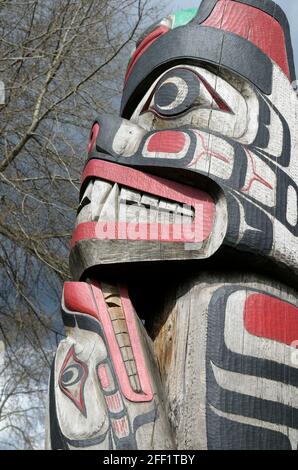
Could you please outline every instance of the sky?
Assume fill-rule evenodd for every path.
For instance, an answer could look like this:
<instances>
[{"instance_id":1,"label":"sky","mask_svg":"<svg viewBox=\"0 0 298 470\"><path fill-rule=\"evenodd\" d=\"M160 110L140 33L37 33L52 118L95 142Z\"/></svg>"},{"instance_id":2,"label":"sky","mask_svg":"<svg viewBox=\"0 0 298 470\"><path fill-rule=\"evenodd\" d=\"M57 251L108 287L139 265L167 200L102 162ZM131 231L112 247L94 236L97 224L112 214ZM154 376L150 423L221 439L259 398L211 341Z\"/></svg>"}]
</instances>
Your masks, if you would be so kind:
<instances>
[{"instance_id":1,"label":"sky","mask_svg":"<svg viewBox=\"0 0 298 470\"><path fill-rule=\"evenodd\" d=\"M298 73L298 20L297 22L298 14L298 0L274 0L280 5L287 15L290 24L292 40L294 52L296 69L296 73ZM174 0L171 4L170 12L174 12L186 8L199 6L201 0Z\"/></svg>"}]
</instances>

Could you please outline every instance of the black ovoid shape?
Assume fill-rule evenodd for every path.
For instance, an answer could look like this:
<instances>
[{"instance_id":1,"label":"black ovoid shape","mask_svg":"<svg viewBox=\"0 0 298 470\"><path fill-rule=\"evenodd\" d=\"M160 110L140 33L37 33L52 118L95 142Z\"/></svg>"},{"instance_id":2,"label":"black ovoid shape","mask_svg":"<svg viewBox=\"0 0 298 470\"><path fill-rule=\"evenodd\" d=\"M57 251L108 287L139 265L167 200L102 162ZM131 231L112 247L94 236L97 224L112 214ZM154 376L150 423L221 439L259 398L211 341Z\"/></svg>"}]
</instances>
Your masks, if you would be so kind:
<instances>
[{"instance_id":1,"label":"black ovoid shape","mask_svg":"<svg viewBox=\"0 0 298 470\"><path fill-rule=\"evenodd\" d=\"M171 105L176 99L178 95L179 89L174 83L166 83L162 85L161 86L156 93L154 99L154 103L156 107L165 107Z\"/></svg>"},{"instance_id":2,"label":"black ovoid shape","mask_svg":"<svg viewBox=\"0 0 298 470\"><path fill-rule=\"evenodd\" d=\"M61 379L62 383L65 387L68 387L77 383L80 381L84 373L84 371L81 365L77 364L73 364L68 367L67 368L64 372Z\"/></svg>"},{"instance_id":3,"label":"black ovoid shape","mask_svg":"<svg viewBox=\"0 0 298 470\"><path fill-rule=\"evenodd\" d=\"M158 112L160 115L168 117L180 115L190 109L194 104L200 94L200 82L198 76L190 70L184 69L178 69L168 72L170 73L165 74L157 88L157 90L154 95L154 110Z\"/></svg>"}]
</instances>

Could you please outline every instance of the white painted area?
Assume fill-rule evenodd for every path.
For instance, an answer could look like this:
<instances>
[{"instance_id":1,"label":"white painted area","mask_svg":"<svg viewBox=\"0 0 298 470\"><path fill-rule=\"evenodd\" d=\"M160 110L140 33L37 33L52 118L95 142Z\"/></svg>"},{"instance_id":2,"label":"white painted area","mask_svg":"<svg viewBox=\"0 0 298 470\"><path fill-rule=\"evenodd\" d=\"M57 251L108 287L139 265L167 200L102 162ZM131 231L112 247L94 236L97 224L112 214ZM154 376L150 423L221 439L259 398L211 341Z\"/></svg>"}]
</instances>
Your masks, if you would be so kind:
<instances>
[{"instance_id":1,"label":"white painted area","mask_svg":"<svg viewBox=\"0 0 298 470\"><path fill-rule=\"evenodd\" d=\"M286 384L276 381L259 377L229 371L218 367L213 363L211 363L215 379L217 383L222 389L234 392L240 394L257 398L283 404L294 408L298 408L298 400L297 387Z\"/></svg>"},{"instance_id":2,"label":"white painted area","mask_svg":"<svg viewBox=\"0 0 298 470\"><path fill-rule=\"evenodd\" d=\"M293 187L294 186L290 186L288 187L287 196L287 202L288 200L287 209L287 215L286 213L287 221L294 227L295 227L297 223L298 219L297 207L298 203L297 197L297 193Z\"/></svg>"},{"instance_id":3,"label":"white painted area","mask_svg":"<svg viewBox=\"0 0 298 470\"><path fill-rule=\"evenodd\" d=\"M119 155L123 157L130 157L136 152L139 147L140 143L142 139L147 132L139 126L134 124L130 121L123 119L121 125L114 138L113 145L113 151Z\"/></svg>"}]
</instances>

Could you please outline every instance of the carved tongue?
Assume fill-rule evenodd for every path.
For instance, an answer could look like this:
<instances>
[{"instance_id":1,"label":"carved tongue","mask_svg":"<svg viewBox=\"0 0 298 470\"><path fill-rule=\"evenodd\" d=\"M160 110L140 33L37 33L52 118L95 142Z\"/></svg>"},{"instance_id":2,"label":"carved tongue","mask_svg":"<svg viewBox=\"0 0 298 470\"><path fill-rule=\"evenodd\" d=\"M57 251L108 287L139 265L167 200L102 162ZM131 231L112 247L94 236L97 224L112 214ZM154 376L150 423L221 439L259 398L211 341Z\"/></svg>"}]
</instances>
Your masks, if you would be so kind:
<instances>
[{"instance_id":1,"label":"carved tongue","mask_svg":"<svg viewBox=\"0 0 298 470\"><path fill-rule=\"evenodd\" d=\"M119 293L115 287L104 283L101 283L102 290L110 316L115 334L121 353L122 357L132 389L136 392L141 392L141 387L134 357L125 317L122 307Z\"/></svg>"}]
</instances>

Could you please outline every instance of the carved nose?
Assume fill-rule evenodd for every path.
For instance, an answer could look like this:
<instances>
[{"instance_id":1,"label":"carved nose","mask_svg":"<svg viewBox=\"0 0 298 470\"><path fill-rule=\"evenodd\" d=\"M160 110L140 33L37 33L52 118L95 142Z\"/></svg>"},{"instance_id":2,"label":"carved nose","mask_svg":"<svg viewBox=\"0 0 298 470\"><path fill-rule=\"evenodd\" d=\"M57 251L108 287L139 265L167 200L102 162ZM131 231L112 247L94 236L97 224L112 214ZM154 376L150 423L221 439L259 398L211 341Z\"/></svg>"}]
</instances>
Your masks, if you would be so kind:
<instances>
[{"instance_id":1,"label":"carved nose","mask_svg":"<svg viewBox=\"0 0 298 470\"><path fill-rule=\"evenodd\" d=\"M122 156L129 157L135 154L138 149L141 142L146 133L146 130L138 125L121 117L108 115L104 114L100 114L96 119L92 127L89 140L88 149L89 158L96 149L98 152L116 157Z\"/></svg>"}]
</instances>

